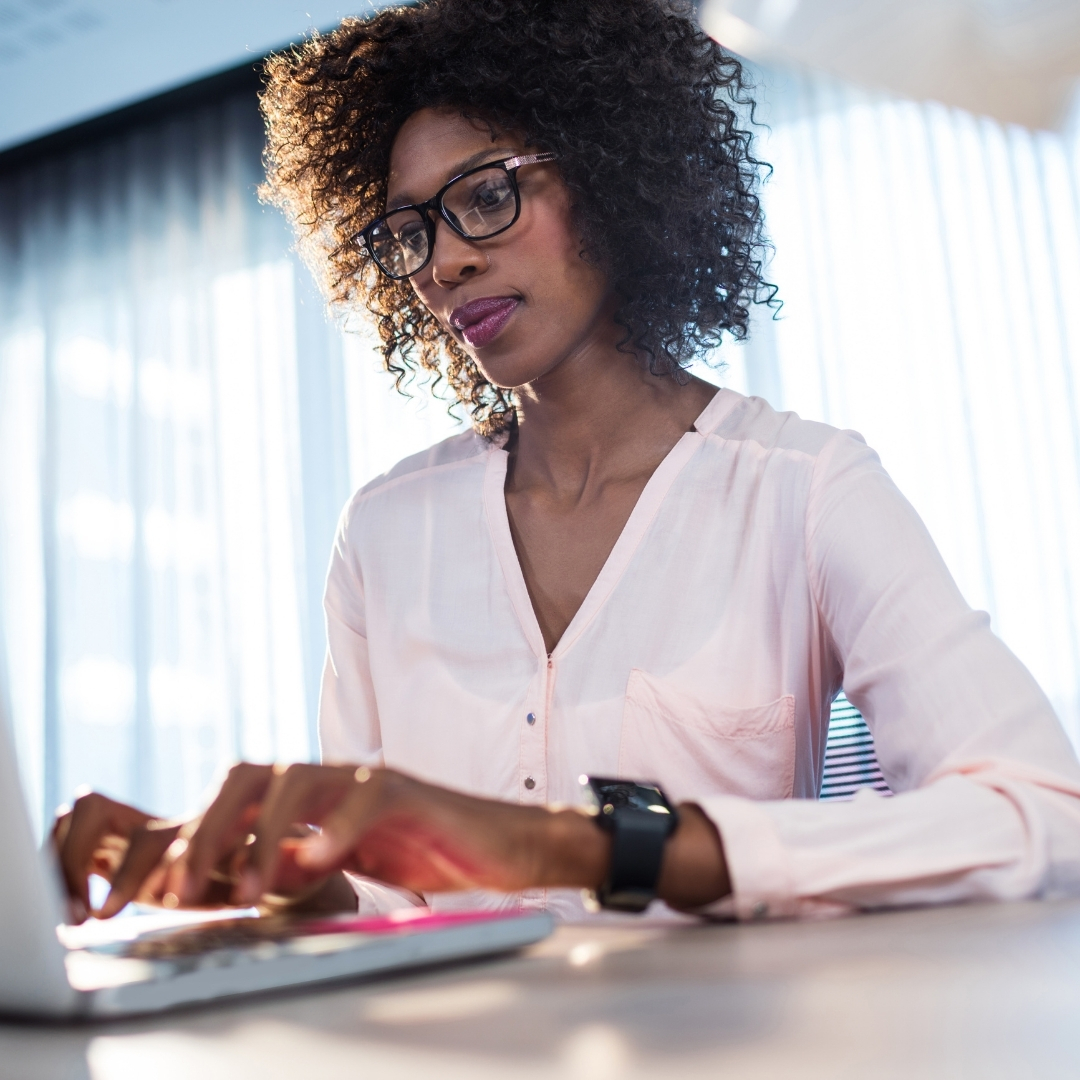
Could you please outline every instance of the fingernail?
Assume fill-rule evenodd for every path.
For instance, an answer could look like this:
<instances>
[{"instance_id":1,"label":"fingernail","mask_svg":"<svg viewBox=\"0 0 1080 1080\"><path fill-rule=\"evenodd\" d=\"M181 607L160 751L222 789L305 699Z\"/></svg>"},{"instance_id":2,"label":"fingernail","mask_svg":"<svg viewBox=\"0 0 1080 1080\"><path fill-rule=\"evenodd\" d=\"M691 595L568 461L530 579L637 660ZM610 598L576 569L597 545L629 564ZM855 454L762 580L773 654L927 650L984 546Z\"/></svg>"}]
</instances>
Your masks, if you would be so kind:
<instances>
[{"instance_id":1,"label":"fingernail","mask_svg":"<svg viewBox=\"0 0 1080 1080\"><path fill-rule=\"evenodd\" d=\"M262 893L262 886L259 874L254 868L247 868L241 872L239 885L237 887L238 900L242 903L251 903L257 901Z\"/></svg>"},{"instance_id":2,"label":"fingernail","mask_svg":"<svg viewBox=\"0 0 1080 1080\"><path fill-rule=\"evenodd\" d=\"M298 864L305 867L314 867L320 865L330 856L332 847L329 837L324 833L319 833L307 838L298 846L295 857Z\"/></svg>"},{"instance_id":3,"label":"fingernail","mask_svg":"<svg viewBox=\"0 0 1080 1080\"><path fill-rule=\"evenodd\" d=\"M174 887L172 890L179 900L186 904L193 904L196 899L190 875L186 866L177 867L176 864L166 878L166 882L170 880Z\"/></svg>"}]
</instances>

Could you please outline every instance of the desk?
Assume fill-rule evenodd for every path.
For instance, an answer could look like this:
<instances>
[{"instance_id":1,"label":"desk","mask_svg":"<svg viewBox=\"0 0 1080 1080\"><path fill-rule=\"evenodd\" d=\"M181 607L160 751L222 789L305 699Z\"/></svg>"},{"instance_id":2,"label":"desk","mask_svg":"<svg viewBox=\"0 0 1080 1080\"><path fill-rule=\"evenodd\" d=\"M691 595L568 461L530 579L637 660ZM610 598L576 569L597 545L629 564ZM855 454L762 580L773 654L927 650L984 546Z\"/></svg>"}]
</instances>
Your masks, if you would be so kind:
<instances>
[{"instance_id":1,"label":"desk","mask_svg":"<svg viewBox=\"0 0 1080 1080\"><path fill-rule=\"evenodd\" d=\"M636 924L561 928L554 937L518 956L370 982L95 1027L0 1025L0 1076L27 1080L239 1080L246 1077L369 1080L443 1080L695 1078L905 1078L1080 1078L1080 902L959 907L864 916L829 922L670 927Z\"/></svg>"}]
</instances>

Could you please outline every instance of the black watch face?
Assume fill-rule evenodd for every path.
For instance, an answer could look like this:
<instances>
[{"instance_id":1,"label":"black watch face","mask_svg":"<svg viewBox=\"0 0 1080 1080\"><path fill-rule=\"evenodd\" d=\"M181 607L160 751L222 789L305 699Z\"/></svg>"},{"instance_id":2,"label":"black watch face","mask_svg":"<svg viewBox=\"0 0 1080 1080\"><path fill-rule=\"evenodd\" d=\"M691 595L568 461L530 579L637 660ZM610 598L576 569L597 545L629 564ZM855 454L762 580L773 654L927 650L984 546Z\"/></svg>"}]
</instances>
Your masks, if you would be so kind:
<instances>
[{"instance_id":1,"label":"black watch face","mask_svg":"<svg viewBox=\"0 0 1080 1080\"><path fill-rule=\"evenodd\" d=\"M588 784L596 800L598 811L603 814L612 814L615 810L625 807L642 810L653 810L659 814L671 814L670 805L659 786L618 780L589 777Z\"/></svg>"}]
</instances>

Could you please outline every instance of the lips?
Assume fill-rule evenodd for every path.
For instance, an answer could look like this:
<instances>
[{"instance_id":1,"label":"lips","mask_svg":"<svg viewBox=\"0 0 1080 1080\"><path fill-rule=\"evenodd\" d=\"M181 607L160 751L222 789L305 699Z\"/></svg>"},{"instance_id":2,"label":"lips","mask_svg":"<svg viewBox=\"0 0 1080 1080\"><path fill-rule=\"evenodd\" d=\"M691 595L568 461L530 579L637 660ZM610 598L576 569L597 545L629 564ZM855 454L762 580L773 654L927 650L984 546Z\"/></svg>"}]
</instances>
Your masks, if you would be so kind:
<instances>
[{"instance_id":1,"label":"lips","mask_svg":"<svg viewBox=\"0 0 1080 1080\"><path fill-rule=\"evenodd\" d=\"M450 316L450 324L460 330L466 341L475 348L482 348L491 342L500 332L520 302L516 297L486 297L474 300L453 310Z\"/></svg>"}]
</instances>

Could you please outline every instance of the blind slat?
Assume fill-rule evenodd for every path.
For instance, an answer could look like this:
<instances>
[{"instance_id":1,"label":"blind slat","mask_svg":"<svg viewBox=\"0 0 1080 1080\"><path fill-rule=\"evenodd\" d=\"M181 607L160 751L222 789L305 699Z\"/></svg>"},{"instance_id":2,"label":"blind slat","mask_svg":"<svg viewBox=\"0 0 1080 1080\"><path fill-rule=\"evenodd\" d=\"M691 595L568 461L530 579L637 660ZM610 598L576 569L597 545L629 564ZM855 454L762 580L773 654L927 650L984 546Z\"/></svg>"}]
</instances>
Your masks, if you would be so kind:
<instances>
[{"instance_id":1,"label":"blind slat","mask_svg":"<svg viewBox=\"0 0 1080 1080\"><path fill-rule=\"evenodd\" d=\"M861 715L841 692L832 704L820 796L821 800L851 799L860 789L869 788L883 794L892 794L878 764L872 734Z\"/></svg>"}]
</instances>

